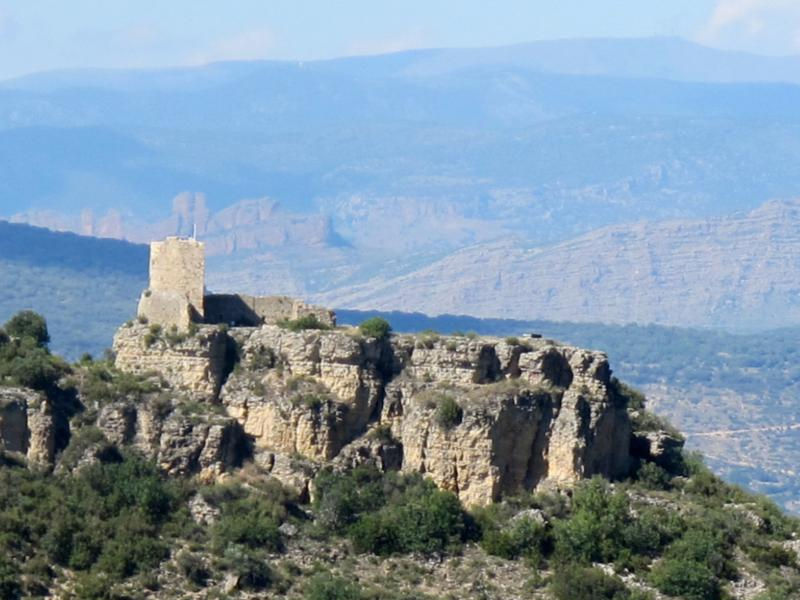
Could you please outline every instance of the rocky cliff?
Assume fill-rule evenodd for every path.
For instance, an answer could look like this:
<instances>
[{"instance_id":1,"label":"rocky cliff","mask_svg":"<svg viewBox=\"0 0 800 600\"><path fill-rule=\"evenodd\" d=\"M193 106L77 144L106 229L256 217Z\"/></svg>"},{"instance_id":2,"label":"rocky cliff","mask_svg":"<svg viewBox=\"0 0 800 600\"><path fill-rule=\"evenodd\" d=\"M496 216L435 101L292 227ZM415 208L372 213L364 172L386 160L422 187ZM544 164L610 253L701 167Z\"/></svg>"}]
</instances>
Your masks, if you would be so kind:
<instances>
[{"instance_id":1,"label":"rocky cliff","mask_svg":"<svg viewBox=\"0 0 800 600\"><path fill-rule=\"evenodd\" d=\"M397 335L384 340L364 337L355 329L290 331L274 325L229 329L202 325L194 335L175 339L154 335L147 325L136 324L121 327L115 338L116 366L127 372L159 374L171 399L170 410L180 414L181 403L192 402L196 413L213 414L219 423L205 422L200 434L183 421L156 417L147 402L104 410L97 424L109 437L136 443L170 470L213 475L249 458L304 494L315 471L324 464L350 466L370 462L381 468L423 472L443 488L452 490L467 504L479 504L547 484L565 485L597 473L613 478L627 474L631 429L624 400L613 389L606 355L539 339L509 339ZM187 453L209 459L165 460L163 448L191 446ZM202 437L202 443L187 443L186 438Z\"/></svg>"}]
</instances>

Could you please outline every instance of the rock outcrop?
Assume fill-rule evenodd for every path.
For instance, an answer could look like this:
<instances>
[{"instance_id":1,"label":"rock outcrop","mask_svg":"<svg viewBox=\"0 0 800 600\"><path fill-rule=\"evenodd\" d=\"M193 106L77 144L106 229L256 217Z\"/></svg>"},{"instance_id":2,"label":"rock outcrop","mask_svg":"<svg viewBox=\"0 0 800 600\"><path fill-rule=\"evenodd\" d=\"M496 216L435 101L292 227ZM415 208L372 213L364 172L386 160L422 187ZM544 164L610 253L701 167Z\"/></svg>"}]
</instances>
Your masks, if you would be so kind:
<instances>
[{"instance_id":1,"label":"rock outcrop","mask_svg":"<svg viewBox=\"0 0 800 600\"><path fill-rule=\"evenodd\" d=\"M51 465L54 458L56 429L50 404L44 396L31 390L22 388L0 388L0 449L24 456L30 464L43 465Z\"/></svg>"},{"instance_id":2,"label":"rock outcrop","mask_svg":"<svg viewBox=\"0 0 800 600\"><path fill-rule=\"evenodd\" d=\"M98 414L96 424L108 442L118 446L131 446L154 461L168 473L176 475L198 475L202 480L211 481L233 468L241 466L243 458L248 454L248 441L238 421L206 405L175 401L162 395L152 395L138 402L126 401L117 401L101 408Z\"/></svg>"},{"instance_id":3,"label":"rock outcrop","mask_svg":"<svg viewBox=\"0 0 800 600\"><path fill-rule=\"evenodd\" d=\"M211 400L217 397L225 374L229 339L222 328L215 326L198 326L195 333L182 333L175 331L165 331L159 326L132 322L120 328L114 337L113 348L117 367L124 371L139 374L157 373L175 389L185 391L202 400Z\"/></svg>"},{"instance_id":4,"label":"rock outcrop","mask_svg":"<svg viewBox=\"0 0 800 600\"><path fill-rule=\"evenodd\" d=\"M224 331L202 327L193 337L174 343L161 339L145 341L147 326L133 325L121 329L114 340L118 368L137 372L156 371L175 389L201 399L239 426L250 441L255 462L300 491L306 491L315 468L328 463L343 468L369 462L380 468L422 472L443 488L454 491L467 504L481 504L545 484L567 485L596 473L614 478L628 474L631 431L626 408L610 387L610 369L605 355L538 339L505 341L500 339L401 335L385 340L364 338L354 329L292 331L273 325ZM164 452L164 442L145 441L154 427L151 417L127 417L102 413L98 423L116 422L114 440L146 446L168 470L214 474L213 461L231 465L230 444L214 442L207 453L195 439L225 438L224 430L208 426L200 432L167 418L160 424L162 439L184 440L185 452Z\"/></svg>"}]
</instances>

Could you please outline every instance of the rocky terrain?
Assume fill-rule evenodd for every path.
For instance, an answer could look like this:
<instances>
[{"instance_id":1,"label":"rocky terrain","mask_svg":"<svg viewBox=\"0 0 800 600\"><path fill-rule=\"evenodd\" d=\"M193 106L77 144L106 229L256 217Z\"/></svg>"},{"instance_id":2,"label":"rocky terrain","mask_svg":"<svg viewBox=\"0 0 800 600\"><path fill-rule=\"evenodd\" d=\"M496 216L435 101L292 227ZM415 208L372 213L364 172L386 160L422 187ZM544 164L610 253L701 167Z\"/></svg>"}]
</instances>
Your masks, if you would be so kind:
<instances>
[{"instance_id":1,"label":"rocky terrain","mask_svg":"<svg viewBox=\"0 0 800 600\"><path fill-rule=\"evenodd\" d=\"M611 387L609 364L603 355L541 340L511 340L400 336L385 340L364 338L356 331L290 331L272 324L258 328L233 328L222 334L216 326L201 326L195 335L177 342L154 337L148 325L134 323L119 330L114 341L117 368L136 373L158 372L175 390L183 390L234 419L252 442L255 462L269 469L285 469L292 456L351 465L374 461L386 468L425 473L442 488L455 492L465 504L484 504L546 483L560 485L597 474L613 477L625 475L629 467L628 449L631 429L623 401ZM284 484L299 484L298 494L307 494L311 470L289 474ZM140 428L118 416L110 419L135 439ZM436 414L452 403L454 422L437 426ZM239 361L231 364L231 344Z\"/></svg>"},{"instance_id":2,"label":"rocky terrain","mask_svg":"<svg viewBox=\"0 0 800 600\"><path fill-rule=\"evenodd\" d=\"M643 397L612 377L606 355L542 338L491 338L472 335L392 334L384 320L365 321L360 327L303 327L300 322L247 328L201 325L181 333L134 320L120 327L114 339L114 363L85 358L71 366L48 353L45 321L30 312L18 314L0 330L0 573L3 598L55 596L69 598L285 597L303 599L500 598L578 600L608 597L636 600L671 596L713 600L724 594L743 600L791 597L800 586L796 549L800 526L768 502L720 482L694 458L682 454L683 437L645 409Z\"/></svg>"},{"instance_id":3,"label":"rocky terrain","mask_svg":"<svg viewBox=\"0 0 800 600\"><path fill-rule=\"evenodd\" d=\"M338 306L364 309L417 311L427 314L447 313L491 317L620 323L654 323L679 326L716 326L731 329L760 329L787 326L800 318L795 272L799 241L800 202L771 202L752 212L712 220L651 222L604 228L566 242L550 246L527 248L514 240L472 246L404 276L374 279L354 288L320 294L317 299Z\"/></svg>"}]
</instances>

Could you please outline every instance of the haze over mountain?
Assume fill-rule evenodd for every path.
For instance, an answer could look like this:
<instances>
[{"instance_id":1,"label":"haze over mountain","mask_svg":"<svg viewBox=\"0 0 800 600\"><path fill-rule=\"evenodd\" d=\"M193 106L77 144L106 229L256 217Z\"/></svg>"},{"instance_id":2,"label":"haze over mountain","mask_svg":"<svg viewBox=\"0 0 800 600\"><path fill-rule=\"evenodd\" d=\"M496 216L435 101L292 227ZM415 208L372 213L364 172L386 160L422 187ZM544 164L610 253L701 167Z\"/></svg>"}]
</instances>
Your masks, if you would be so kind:
<instances>
[{"instance_id":1,"label":"haze over mountain","mask_svg":"<svg viewBox=\"0 0 800 600\"><path fill-rule=\"evenodd\" d=\"M565 242L531 249L514 240L473 245L408 274L391 278L376 278L354 288L347 287L323 295L318 299L332 305L366 309L389 310L393 308L430 314L445 313L490 317L498 315L518 319L540 319L619 323L633 322L683 326L713 326L731 329L765 329L800 323L800 201L768 203L754 211L723 218L638 223L601 228Z\"/></svg>"},{"instance_id":2,"label":"haze over mountain","mask_svg":"<svg viewBox=\"0 0 800 600\"><path fill-rule=\"evenodd\" d=\"M424 50L314 62L255 61L163 70L50 72L6 81L0 87L0 215L19 222L140 242L195 230L208 242L212 288L313 296L366 306L355 293L365 282L388 281L459 260L473 248L490 243L499 265L520 253L565 244L574 250L596 228L650 221L717 217L754 209L772 198L795 198L800 188L796 166L800 160L799 57L764 57L709 49L673 37L630 40L563 40L497 48ZM691 315L692 324L736 326L741 317L749 327L770 303L764 298L743 300L747 313L705 313L736 286L712 290ZM584 303L579 292L570 301L546 306L570 320L634 318L627 312ZM683 323L685 310L638 313L636 318ZM530 301L521 295L503 298L517 316L531 318L542 313L521 314ZM489 303L473 314L503 316L507 308ZM427 302L426 311L441 312L451 308ZM773 322L794 316L778 310ZM647 251L670 253L664 245Z\"/></svg>"}]
</instances>

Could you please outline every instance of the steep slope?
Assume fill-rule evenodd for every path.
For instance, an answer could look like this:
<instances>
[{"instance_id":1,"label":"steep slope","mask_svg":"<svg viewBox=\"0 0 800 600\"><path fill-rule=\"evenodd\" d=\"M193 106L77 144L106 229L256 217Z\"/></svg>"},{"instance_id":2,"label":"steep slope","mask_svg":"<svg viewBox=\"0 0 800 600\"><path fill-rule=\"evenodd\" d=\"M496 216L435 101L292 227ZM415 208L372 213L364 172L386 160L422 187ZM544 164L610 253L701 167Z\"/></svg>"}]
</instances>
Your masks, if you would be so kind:
<instances>
[{"instance_id":1,"label":"steep slope","mask_svg":"<svg viewBox=\"0 0 800 600\"><path fill-rule=\"evenodd\" d=\"M444 312L489 317L630 323L653 323L684 326L719 326L737 329L777 327L800 323L800 290L797 285L800 249L800 202L772 202L748 214L709 220L642 223L604 228L561 244L530 249L512 240L474 246L455 253L427 267L401 277L374 280L357 287L318 295L318 301L351 308L417 311L430 314Z\"/></svg>"},{"instance_id":2,"label":"steep slope","mask_svg":"<svg viewBox=\"0 0 800 600\"><path fill-rule=\"evenodd\" d=\"M178 598L193 597L388 600L452 597L563 600L693 598L698 600L792 598L800 591L799 522L781 513L774 504L716 479L697 458L683 454L680 434L646 410L641 395L611 377L605 355L539 339L517 341L461 336L388 336L379 323L357 329L300 329L294 325L231 329L203 324L181 336L132 322L121 327L116 337L117 362L83 360L70 366L50 354L40 335L44 324L30 317L9 326L0 338L0 589L3 599L50 595L68 598ZM49 367L47 379L29 378L32 364Z\"/></svg>"},{"instance_id":3,"label":"steep slope","mask_svg":"<svg viewBox=\"0 0 800 600\"><path fill-rule=\"evenodd\" d=\"M73 358L86 351L97 355L110 346L114 330L120 322L135 314L136 297L147 281L148 247L112 240L104 240L0 221L0 322L4 322L21 308L29 308L45 314L49 319L54 350Z\"/></svg>"}]
</instances>

